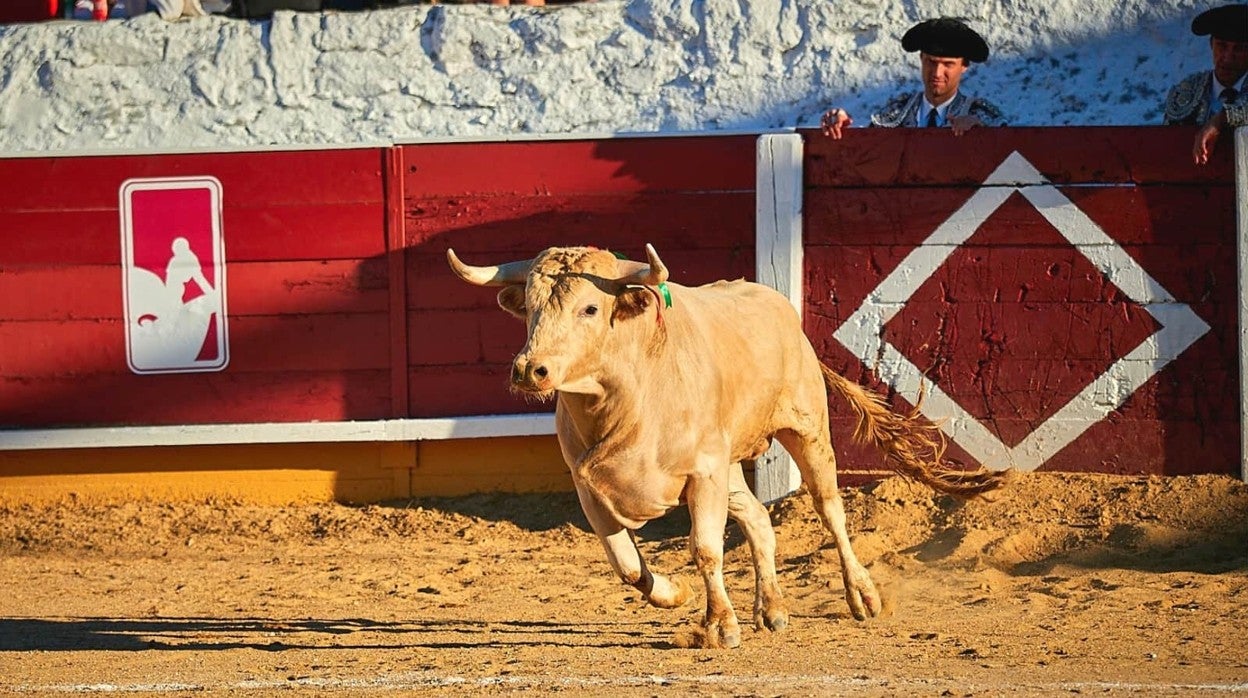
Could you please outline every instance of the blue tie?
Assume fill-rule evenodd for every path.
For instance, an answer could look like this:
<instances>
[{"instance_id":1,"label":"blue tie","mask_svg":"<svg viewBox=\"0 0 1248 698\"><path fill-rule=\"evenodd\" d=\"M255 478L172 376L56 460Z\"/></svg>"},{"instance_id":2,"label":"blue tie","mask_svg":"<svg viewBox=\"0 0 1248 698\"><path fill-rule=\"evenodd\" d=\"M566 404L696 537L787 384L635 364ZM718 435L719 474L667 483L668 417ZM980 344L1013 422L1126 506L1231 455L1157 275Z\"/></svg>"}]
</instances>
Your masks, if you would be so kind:
<instances>
[{"instance_id":1,"label":"blue tie","mask_svg":"<svg viewBox=\"0 0 1248 698\"><path fill-rule=\"evenodd\" d=\"M933 108L929 110L926 121L926 127L934 127L938 126L937 121L938 116L936 108Z\"/></svg>"}]
</instances>

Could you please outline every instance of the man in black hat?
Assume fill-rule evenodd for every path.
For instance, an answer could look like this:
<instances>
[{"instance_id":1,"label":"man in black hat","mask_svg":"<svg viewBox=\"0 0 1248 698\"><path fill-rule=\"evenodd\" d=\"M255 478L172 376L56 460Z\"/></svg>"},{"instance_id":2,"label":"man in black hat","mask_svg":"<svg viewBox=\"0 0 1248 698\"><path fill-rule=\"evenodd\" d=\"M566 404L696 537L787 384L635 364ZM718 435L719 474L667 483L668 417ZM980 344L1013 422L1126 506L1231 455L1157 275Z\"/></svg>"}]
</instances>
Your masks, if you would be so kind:
<instances>
[{"instance_id":1,"label":"man in black hat","mask_svg":"<svg viewBox=\"0 0 1248 698\"><path fill-rule=\"evenodd\" d=\"M1248 11L1248 4L1234 4L1217 7L1201 13L1191 22L1191 31L1198 36L1208 36L1213 60L1213 68L1187 76L1170 90L1165 101L1164 124L1202 125L1227 105L1236 103L1248 88Z\"/></svg>"},{"instance_id":2,"label":"man in black hat","mask_svg":"<svg viewBox=\"0 0 1248 698\"><path fill-rule=\"evenodd\" d=\"M924 91L899 95L888 102L883 109L871 116L871 125L887 127L951 127L957 136L978 125L1004 125L1004 119L999 109L988 101L959 92L960 80L971 62L985 62L990 54L985 40L961 20L952 18L939 18L922 22L909 29L902 38L902 48L908 52L919 52ZM823 133L839 139L843 130L854 122L844 109L834 108L827 111L822 118Z\"/></svg>"},{"instance_id":3,"label":"man in black hat","mask_svg":"<svg viewBox=\"0 0 1248 698\"><path fill-rule=\"evenodd\" d=\"M1163 119L1165 124L1202 125L1192 147L1192 158L1198 164L1205 164L1221 133L1227 128L1248 125L1248 4L1231 4L1204 11L1193 20L1191 30L1197 36L1209 36L1214 68L1187 76L1168 93Z\"/></svg>"}]
</instances>

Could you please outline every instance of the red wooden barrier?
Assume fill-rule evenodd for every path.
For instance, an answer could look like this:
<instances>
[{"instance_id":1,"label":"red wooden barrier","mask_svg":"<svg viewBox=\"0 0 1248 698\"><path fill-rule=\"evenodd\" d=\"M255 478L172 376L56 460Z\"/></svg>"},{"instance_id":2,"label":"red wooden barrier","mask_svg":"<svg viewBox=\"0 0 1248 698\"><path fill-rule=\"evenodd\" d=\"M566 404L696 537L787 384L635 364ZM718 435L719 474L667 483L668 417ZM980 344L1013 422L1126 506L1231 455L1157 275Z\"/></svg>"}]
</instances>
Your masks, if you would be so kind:
<instances>
[{"instance_id":1,"label":"red wooden barrier","mask_svg":"<svg viewBox=\"0 0 1248 698\"><path fill-rule=\"evenodd\" d=\"M0 426L25 428L253 422L327 421L549 411L509 395L505 381L511 358L524 342L523 326L493 306L494 292L468 286L452 276L444 256L451 245L472 262L529 256L552 244L595 244L639 256L646 241L658 245L676 277L691 283L753 275L754 160L752 136L486 144L416 145L388 149L11 159L0 170ZM220 182L228 291L229 362L220 372L137 375L128 369L118 191L130 179L210 176ZM27 186L28 182L63 183L67 186Z\"/></svg>"},{"instance_id":2,"label":"red wooden barrier","mask_svg":"<svg viewBox=\"0 0 1248 698\"><path fill-rule=\"evenodd\" d=\"M58 0L7 0L0 4L0 23L31 22L53 19L58 16Z\"/></svg>"},{"instance_id":3,"label":"red wooden barrier","mask_svg":"<svg viewBox=\"0 0 1248 698\"><path fill-rule=\"evenodd\" d=\"M1106 128L1100 129L978 129L959 139L945 132L856 130L839 143L807 131L805 179L806 329L823 357L856 379L875 381L868 367L881 369L883 390L923 374L950 402L927 410L952 419L955 457L992 466L1139 473L1239 472L1237 301L1234 180L1229 147L1207 168L1189 164L1190 129ZM852 449L847 461L871 462ZM1005 181L984 183L996 171ZM838 420L851 419L834 403ZM961 240L950 230L970 230Z\"/></svg>"},{"instance_id":4,"label":"red wooden barrier","mask_svg":"<svg viewBox=\"0 0 1248 698\"><path fill-rule=\"evenodd\" d=\"M11 159L0 167L0 336L0 426L38 427L368 419L390 417L384 215L380 152L374 149L324 151ZM119 190L127 179L214 176L223 187L223 221L229 284L229 365L218 373L136 375L127 368L119 227Z\"/></svg>"},{"instance_id":5,"label":"red wooden barrier","mask_svg":"<svg viewBox=\"0 0 1248 698\"><path fill-rule=\"evenodd\" d=\"M550 245L593 244L635 256L653 242L681 284L754 276L755 162L753 135L424 145L325 151L9 159L0 170L0 425L8 428L373 419L549 411L509 395L504 384L511 356L524 342L524 327L494 306L494 293L455 280L444 260L448 246L473 263L525 258ZM805 269L807 332L826 361L855 378L908 391L921 374L938 390L926 407L953 420L956 457L989 465L1151 473L1236 472L1239 456L1235 228L1229 147L1207 168L1186 164L1187 129L979 129L961 138L918 130L854 130L841 142L806 132ZM127 366L119 191L128 179L210 176L220 183L228 292L229 363L219 372L136 375ZM840 444L849 471L872 469L879 456ZM838 434L848 435L850 418L833 402Z\"/></svg>"}]
</instances>

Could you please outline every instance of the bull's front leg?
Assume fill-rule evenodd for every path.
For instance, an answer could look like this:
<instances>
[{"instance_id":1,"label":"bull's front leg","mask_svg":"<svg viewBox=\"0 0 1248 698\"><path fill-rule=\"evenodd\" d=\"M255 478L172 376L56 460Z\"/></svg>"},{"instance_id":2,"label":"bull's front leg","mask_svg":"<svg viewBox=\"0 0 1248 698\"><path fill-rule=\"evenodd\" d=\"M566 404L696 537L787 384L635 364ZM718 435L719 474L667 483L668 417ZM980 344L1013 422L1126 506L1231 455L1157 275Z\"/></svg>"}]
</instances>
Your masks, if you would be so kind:
<instances>
[{"instance_id":1,"label":"bull's front leg","mask_svg":"<svg viewBox=\"0 0 1248 698\"><path fill-rule=\"evenodd\" d=\"M690 546L694 564L703 578L706 591L706 608L703 624L705 646L732 648L740 644L739 624L725 587L723 573L723 542L728 510L728 490L727 475L722 465L708 473L691 476L685 491L691 522Z\"/></svg>"},{"instance_id":2,"label":"bull's front leg","mask_svg":"<svg viewBox=\"0 0 1248 698\"><path fill-rule=\"evenodd\" d=\"M692 594L691 590L685 582L675 582L664 575L654 573L649 569L637 548L631 531L624 528L587 490L585 485L574 478L576 489L582 508L592 528L603 544L608 560L618 577L625 583L639 590L651 605L667 609L676 608L684 604Z\"/></svg>"}]
</instances>

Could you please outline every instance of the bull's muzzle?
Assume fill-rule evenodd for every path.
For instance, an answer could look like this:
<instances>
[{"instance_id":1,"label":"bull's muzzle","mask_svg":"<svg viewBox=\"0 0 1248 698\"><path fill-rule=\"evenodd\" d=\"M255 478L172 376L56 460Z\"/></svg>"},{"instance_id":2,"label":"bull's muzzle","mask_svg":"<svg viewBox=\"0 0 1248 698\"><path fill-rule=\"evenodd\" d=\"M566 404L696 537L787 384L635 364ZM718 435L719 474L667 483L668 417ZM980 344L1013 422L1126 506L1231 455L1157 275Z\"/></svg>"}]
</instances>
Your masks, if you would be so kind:
<instances>
[{"instance_id":1,"label":"bull's muzzle","mask_svg":"<svg viewBox=\"0 0 1248 698\"><path fill-rule=\"evenodd\" d=\"M511 381L513 388L528 392L543 392L550 389L550 371L543 362L525 354L520 354L513 362L511 376Z\"/></svg>"}]
</instances>

